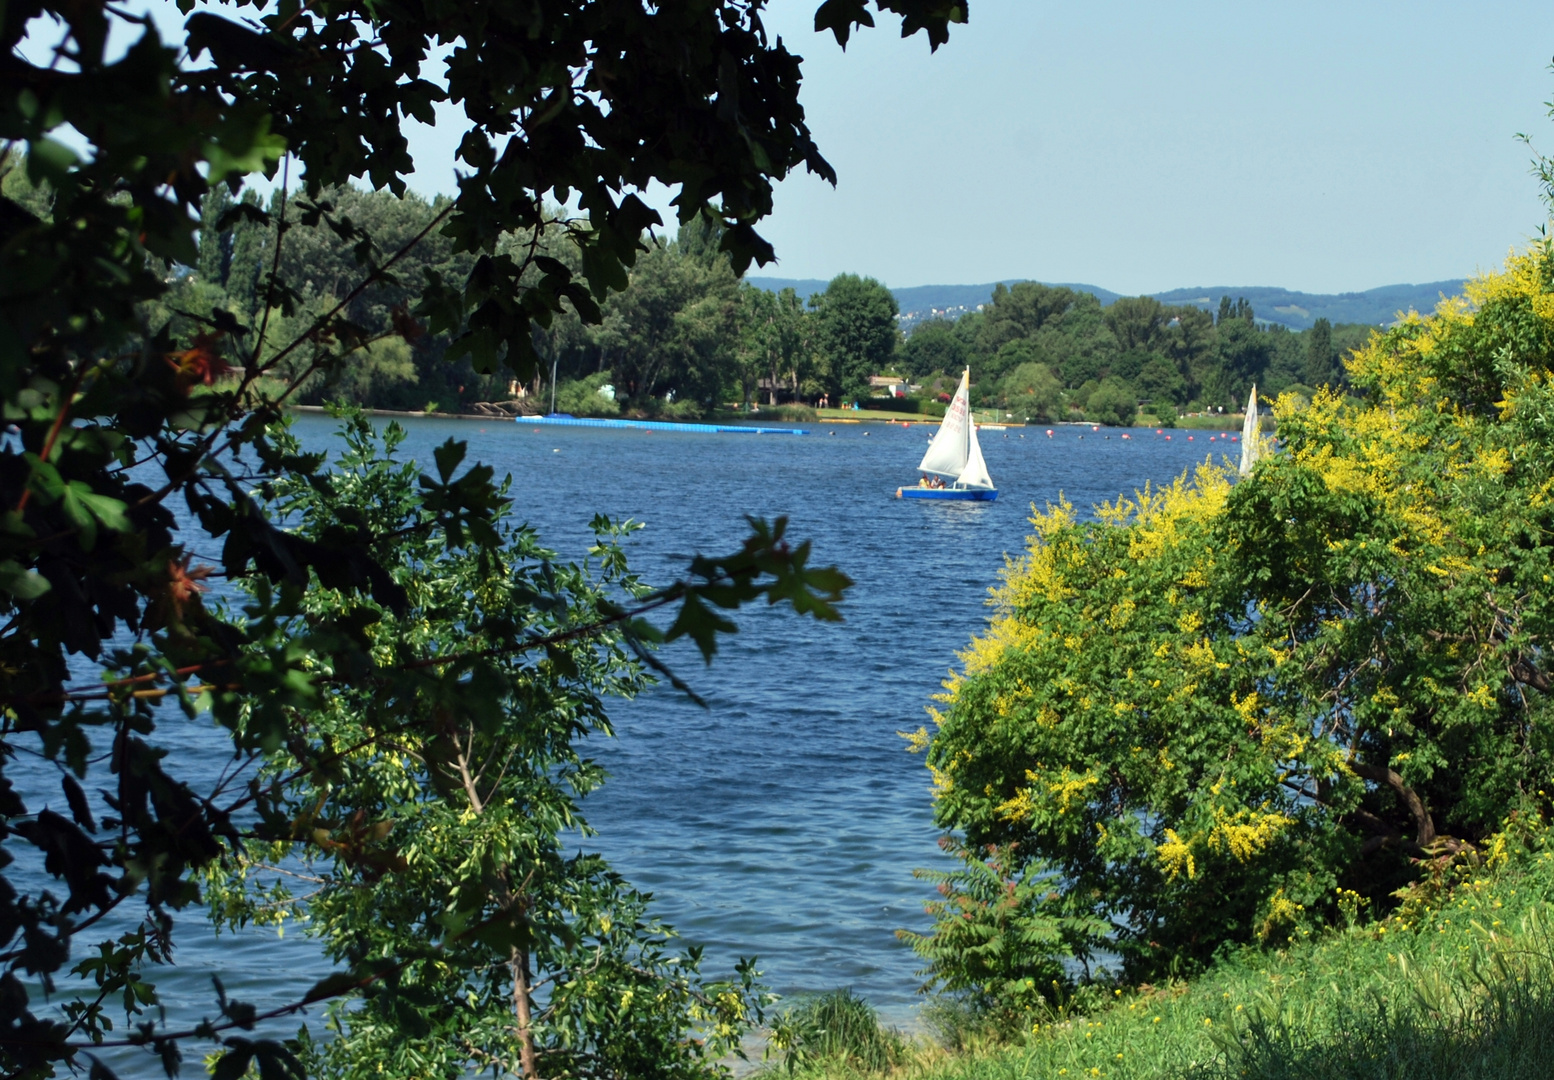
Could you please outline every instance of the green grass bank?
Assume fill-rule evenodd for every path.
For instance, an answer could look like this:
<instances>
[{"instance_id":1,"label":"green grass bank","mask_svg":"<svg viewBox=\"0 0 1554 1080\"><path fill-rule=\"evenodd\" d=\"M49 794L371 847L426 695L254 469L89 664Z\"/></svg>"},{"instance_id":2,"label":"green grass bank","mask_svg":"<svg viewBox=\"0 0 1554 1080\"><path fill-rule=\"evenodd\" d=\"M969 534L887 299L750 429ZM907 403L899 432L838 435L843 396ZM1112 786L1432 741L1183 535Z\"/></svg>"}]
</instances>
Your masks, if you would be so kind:
<instances>
[{"instance_id":1,"label":"green grass bank","mask_svg":"<svg viewBox=\"0 0 1554 1080\"><path fill-rule=\"evenodd\" d=\"M1250 1080L1529 1080L1554 1076L1554 843L1542 832L1511 857L1500 847L1479 867L1459 866L1414 889L1397 910L1382 920L1365 921L1360 911L1347 929L1295 939L1280 949L1249 949L1227 957L1197 979L1168 985L1106 988L1082 1007L1074 1002L1036 1019L1001 1046L952 1021L939 1025L940 1040L911 1047L891 1068L868 1070L839 1050L800 1061L797 1074L837 1079L887 1074L900 1080L1026 1080L1092 1077L1140 1080L1174 1077Z\"/></svg>"}]
</instances>

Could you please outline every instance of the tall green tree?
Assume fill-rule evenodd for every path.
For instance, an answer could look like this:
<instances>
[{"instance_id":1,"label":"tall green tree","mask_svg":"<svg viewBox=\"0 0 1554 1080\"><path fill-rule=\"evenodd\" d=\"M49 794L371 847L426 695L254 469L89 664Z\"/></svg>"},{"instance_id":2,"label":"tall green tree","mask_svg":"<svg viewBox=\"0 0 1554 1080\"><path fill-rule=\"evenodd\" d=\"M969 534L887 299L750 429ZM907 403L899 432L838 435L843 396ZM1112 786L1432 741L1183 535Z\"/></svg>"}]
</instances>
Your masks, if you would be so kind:
<instances>
[{"instance_id":1,"label":"tall green tree","mask_svg":"<svg viewBox=\"0 0 1554 1080\"><path fill-rule=\"evenodd\" d=\"M1170 318L1165 306L1151 296L1119 298L1106 310L1105 319L1122 350L1142 354L1151 353L1161 342Z\"/></svg>"},{"instance_id":2,"label":"tall green tree","mask_svg":"<svg viewBox=\"0 0 1554 1080\"><path fill-rule=\"evenodd\" d=\"M1019 282L1009 286L1000 283L995 286L988 305L984 309L978 333L977 348L983 354L996 354L1002 346L1011 341L1030 338L1046 325L1066 312L1076 300L1076 294L1067 288L1046 286L1035 282Z\"/></svg>"},{"instance_id":3,"label":"tall green tree","mask_svg":"<svg viewBox=\"0 0 1554 1080\"><path fill-rule=\"evenodd\" d=\"M687 254L678 241L665 244L653 243L633 271L627 287L608 301L604 323L595 340L608 351L619 390L639 405L668 394L680 399L712 405L721 400L726 376L731 391L739 385L736 373L730 370L734 356L739 283L726 258L704 259Z\"/></svg>"},{"instance_id":4,"label":"tall green tree","mask_svg":"<svg viewBox=\"0 0 1554 1080\"><path fill-rule=\"evenodd\" d=\"M936 372L949 373L959 372L966 364L968 355L967 347L955 330L955 324L945 319L931 319L918 324L906 338L901 351L902 364L908 374L915 377L927 376Z\"/></svg>"},{"instance_id":5,"label":"tall green tree","mask_svg":"<svg viewBox=\"0 0 1554 1080\"><path fill-rule=\"evenodd\" d=\"M834 391L848 400L869 394L868 379L886 369L894 359L900 336L896 319L899 309L893 294L875 278L843 273L832 279L825 291L810 298L815 312L818 346L829 357Z\"/></svg>"},{"instance_id":6,"label":"tall green tree","mask_svg":"<svg viewBox=\"0 0 1554 1080\"><path fill-rule=\"evenodd\" d=\"M1325 318L1318 318L1308 334L1304 380L1309 386L1318 387L1338 384L1342 368L1333 341L1331 323Z\"/></svg>"},{"instance_id":7,"label":"tall green tree","mask_svg":"<svg viewBox=\"0 0 1554 1080\"><path fill-rule=\"evenodd\" d=\"M747 405L760 379L767 379L768 404L776 406L780 389L787 387L796 397L799 391L800 373L808 337L806 322L809 317L795 290L786 288L775 294L747 284L741 286L739 296L740 343L738 368L744 393L743 399Z\"/></svg>"},{"instance_id":8,"label":"tall green tree","mask_svg":"<svg viewBox=\"0 0 1554 1080\"><path fill-rule=\"evenodd\" d=\"M1048 366L1032 363L1020 365L1005 378L1002 390L1004 403L1019 415L1028 419L1050 420L1059 417L1062 400L1062 383Z\"/></svg>"},{"instance_id":9,"label":"tall green tree","mask_svg":"<svg viewBox=\"0 0 1554 1080\"><path fill-rule=\"evenodd\" d=\"M231 191L224 185L217 185L202 199L197 272L203 281L225 288L232 259L232 237L230 228L223 231L219 226L232 205Z\"/></svg>"}]
</instances>

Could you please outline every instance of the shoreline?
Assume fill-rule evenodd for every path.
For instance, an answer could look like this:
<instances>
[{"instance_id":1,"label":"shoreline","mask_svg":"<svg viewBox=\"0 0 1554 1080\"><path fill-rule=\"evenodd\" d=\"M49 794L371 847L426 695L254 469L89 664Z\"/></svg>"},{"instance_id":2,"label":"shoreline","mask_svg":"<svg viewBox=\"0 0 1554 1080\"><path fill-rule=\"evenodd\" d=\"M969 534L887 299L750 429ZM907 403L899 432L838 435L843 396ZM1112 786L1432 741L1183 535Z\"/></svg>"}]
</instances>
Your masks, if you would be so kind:
<instances>
[{"instance_id":1,"label":"shoreline","mask_svg":"<svg viewBox=\"0 0 1554 1080\"><path fill-rule=\"evenodd\" d=\"M898 414L860 410L856 416L817 416L816 420L790 421L775 417L766 420L760 413L725 416L714 415L711 421L660 421L668 423L740 422L782 424L846 424L877 423L893 425L937 427L941 418L924 418L909 414ZM517 422L539 418L520 415L500 415L377 409L362 409L363 414L371 416L501 422ZM1211 417L1201 416L1178 417L1175 430L1238 430L1242 425L1242 413ZM1043 425L1000 420L980 423L978 427L1039 428ZM320 415L327 414L326 406L290 404L284 407L289 411ZM1050 422L1051 427L1094 427L1089 421L1064 420ZM1148 429L1162 426L1158 424L1134 424L1117 430ZM842 412L850 410L825 410L825 412Z\"/></svg>"}]
</instances>

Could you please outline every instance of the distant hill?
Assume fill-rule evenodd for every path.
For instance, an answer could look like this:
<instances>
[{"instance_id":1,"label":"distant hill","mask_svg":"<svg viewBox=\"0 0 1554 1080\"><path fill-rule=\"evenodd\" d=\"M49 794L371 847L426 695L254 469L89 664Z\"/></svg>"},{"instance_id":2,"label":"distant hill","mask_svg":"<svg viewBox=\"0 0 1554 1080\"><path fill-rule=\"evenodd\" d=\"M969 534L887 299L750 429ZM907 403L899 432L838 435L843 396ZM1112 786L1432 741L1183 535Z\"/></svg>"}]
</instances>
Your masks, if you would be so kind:
<instances>
[{"instance_id":1,"label":"distant hill","mask_svg":"<svg viewBox=\"0 0 1554 1080\"><path fill-rule=\"evenodd\" d=\"M1297 330L1310 327L1319 318L1325 317L1332 323L1363 323L1385 325L1395 321L1399 312L1433 310L1442 295L1450 296L1461 292L1463 279L1417 284L1402 284L1383 286L1362 292L1335 294L1311 294L1274 287L1221 286L1182 288L1151 294L1163 302L1217 310L1221 295L1249 300L1259 321L1278 323ZM901 311L901 323L906 327L932 317L955 318L988 301L995 283L977 285L928 285L892 289ZM752 284L775 292L791 286L803 298L825 290L827 282L815 279L793 279L753 276L746 279ZM1051 283L1094 294L1107 306L1123 295L1094 285L1073 283Z\"/></svg>"}]
</instances>

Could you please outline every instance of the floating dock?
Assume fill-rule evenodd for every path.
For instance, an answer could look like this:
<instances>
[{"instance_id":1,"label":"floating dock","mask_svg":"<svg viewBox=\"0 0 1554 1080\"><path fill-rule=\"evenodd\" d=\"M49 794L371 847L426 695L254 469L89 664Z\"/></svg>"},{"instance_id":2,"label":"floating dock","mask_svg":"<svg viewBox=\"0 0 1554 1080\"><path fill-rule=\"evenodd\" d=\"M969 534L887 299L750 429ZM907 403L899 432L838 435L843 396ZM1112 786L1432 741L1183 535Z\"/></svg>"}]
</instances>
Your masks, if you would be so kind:
<instances>
[{"instance_id":1,"label":"floating dock","mask_svg":"<svg viewBox=\"0 0 1554 1080\"><path fill-rule=\"evenodd\" d=\"M629 429L697 434L724 433L767 435L809 435L808 429L788 428L775 428L729 425L718 425L640 420L584 418L546 415L515 418L517 423L524 425Z\"/></svg>"}]
</instances>

